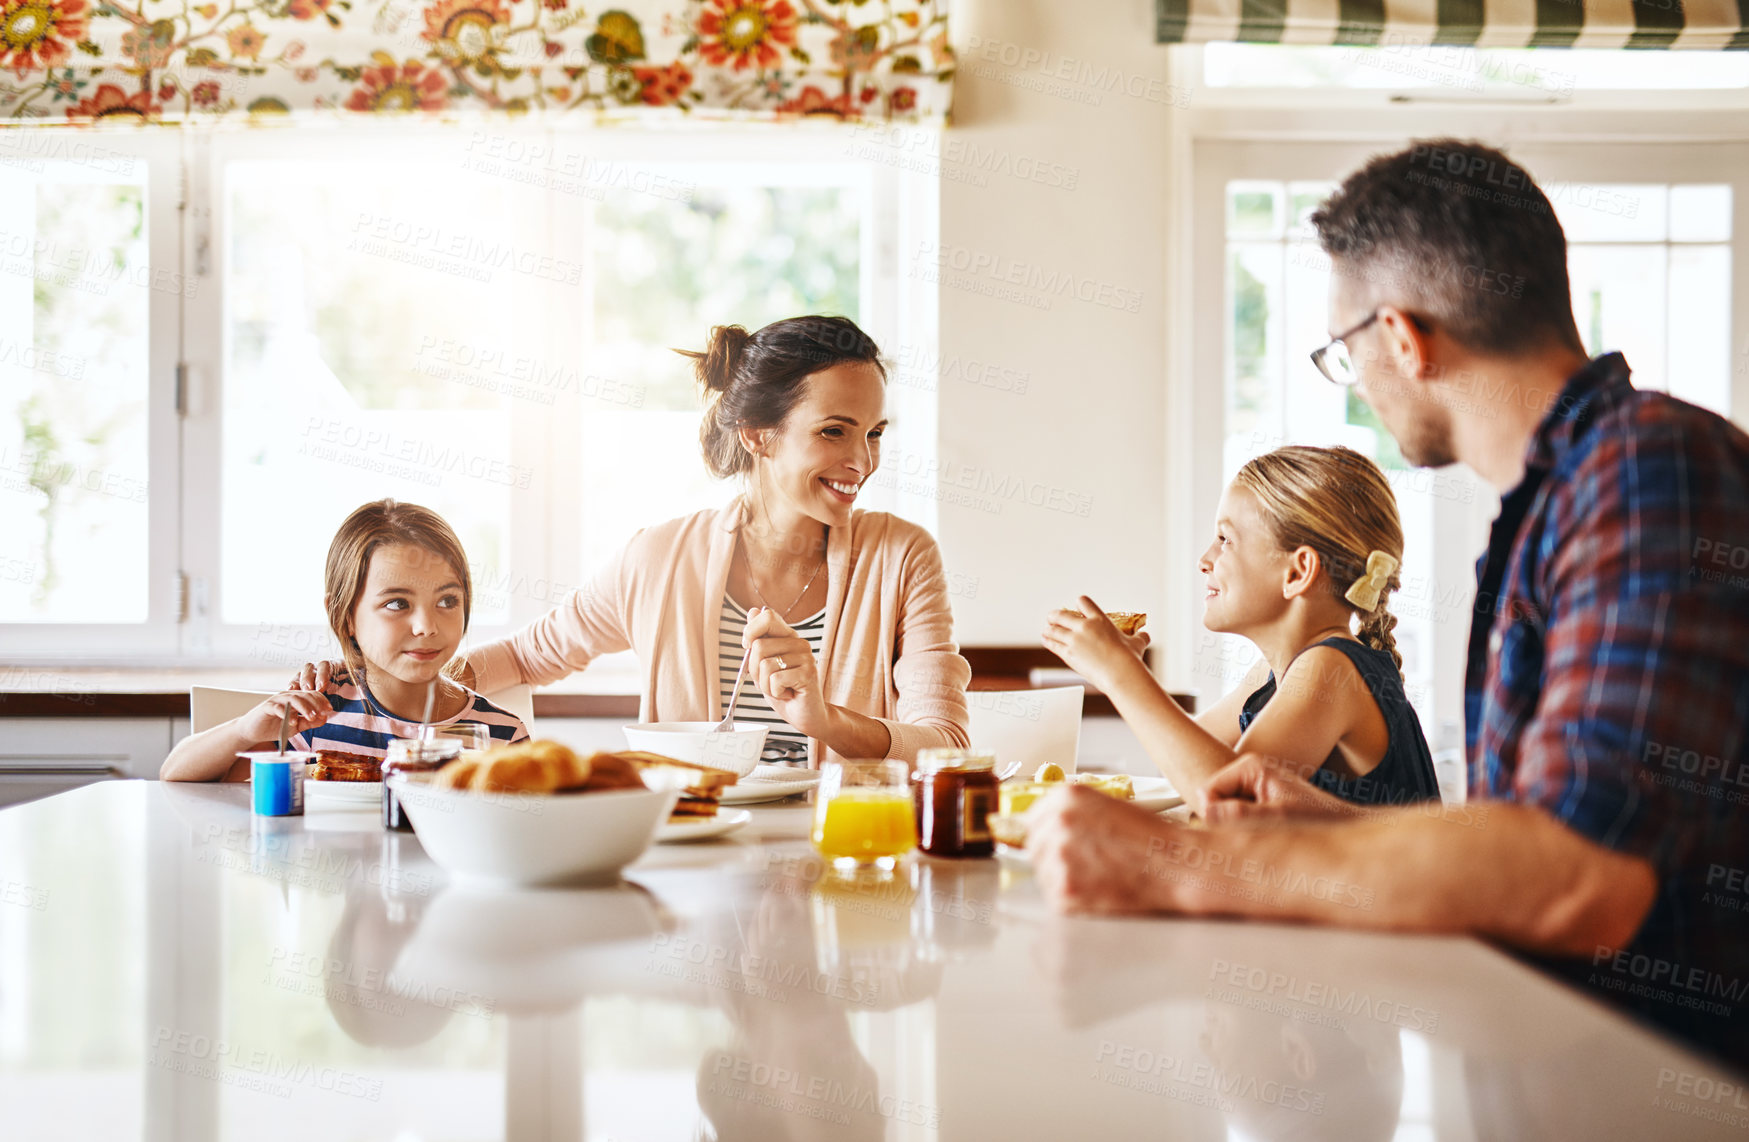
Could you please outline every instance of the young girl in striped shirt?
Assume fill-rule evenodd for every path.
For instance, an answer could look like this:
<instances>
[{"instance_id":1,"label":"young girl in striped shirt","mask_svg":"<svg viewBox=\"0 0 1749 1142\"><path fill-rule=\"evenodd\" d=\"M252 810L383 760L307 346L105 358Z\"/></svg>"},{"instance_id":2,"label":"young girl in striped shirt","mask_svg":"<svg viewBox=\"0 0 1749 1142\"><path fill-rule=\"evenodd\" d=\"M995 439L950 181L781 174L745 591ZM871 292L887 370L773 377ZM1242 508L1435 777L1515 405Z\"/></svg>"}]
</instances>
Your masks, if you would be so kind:
<instances>
[{"instance_id":1,"label":"young girl in striped shirt","mask_svg":"<svg viewBox=\"0 0 1749 1142\"><path fill-rule=\"evenodd\" d=\"M436 686L431 725L439 727L472 723L483 725L494 741L520 741L529 735L520 720L455 681L445 671L466 633L471 612L471 580L464 550L450 526L437 514L420 506L384 500L360 506L342 525L326 556L324 601L329 624L340 643L347 670L318 690L293 690L271 696L244 715L182 740L160 770L163 780L247 780L249 771L239 752L273 748L284 711L290 710L290 749L335 750L382 759L392 738L415 736L430 688Z\"/></svg>"}]
</instances>

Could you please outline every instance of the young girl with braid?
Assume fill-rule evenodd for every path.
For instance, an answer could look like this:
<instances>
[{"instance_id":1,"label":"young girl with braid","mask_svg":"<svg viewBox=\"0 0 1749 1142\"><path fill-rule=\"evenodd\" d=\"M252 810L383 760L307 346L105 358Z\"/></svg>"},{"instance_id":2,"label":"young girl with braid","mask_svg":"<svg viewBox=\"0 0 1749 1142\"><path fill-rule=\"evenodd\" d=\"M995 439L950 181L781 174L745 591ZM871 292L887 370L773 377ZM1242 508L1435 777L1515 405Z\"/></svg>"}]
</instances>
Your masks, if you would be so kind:
<instances>
[{"instance_id":1,"label":"young girl with braid","mask_svg":"<svg viewBox=\"0 0 1749 1142\"><path fill-rule=\"evenodd\" d=\"M1057 610L1049 618L1042 642L1109 696L1162 772L1186 795L1243 753L1257 753L1345 799L1360 804L1400 804L1439 796L1430 753L1416 715L1405 694L1387 601L1397 586L1404 539L1393 493L1379 467L1352 449L1296 446L1277 450L1248 462L1226 490L1218 510L1216 539L1198 560L1207 586L1204 625L1211 631L1243 635L1257 645L1262 658L1242 684L1194 719L1182 711L1153 678L1140 658L1149 636L1124 636L1086 596L1077 611Z\"/></svg>"}]
</instances>

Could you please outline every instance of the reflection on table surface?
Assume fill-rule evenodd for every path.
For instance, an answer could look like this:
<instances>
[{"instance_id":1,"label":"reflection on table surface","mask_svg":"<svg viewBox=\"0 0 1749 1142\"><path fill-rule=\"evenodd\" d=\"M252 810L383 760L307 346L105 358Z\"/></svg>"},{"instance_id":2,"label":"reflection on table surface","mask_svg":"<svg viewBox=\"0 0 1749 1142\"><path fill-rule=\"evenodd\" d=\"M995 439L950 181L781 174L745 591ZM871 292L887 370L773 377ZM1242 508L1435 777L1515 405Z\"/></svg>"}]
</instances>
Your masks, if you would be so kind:
<instances>
[{"instance_id":1,"label":"reflection on table surface","mask_svg":"<svg viewBox=\"0 0 1749 1142\"><path fill-rule=\"evenodd\" d=\"M311 1139L858 1139L1103 1137L1377 1139L1692 1138L1739 1135L1749 1115L1728 1074L1476 942L1205 921L1064 919L1046 911L1022 861L908 859L893 873L836 874L807 848L805 804L756 807L749 827L719 843L656 847L614 885L513 891L449 884L411 835L384 832L373 812L314 810L302 819L253 818L243 788L116 781L0 812L0 1099L7 1138L234 1140Z\"/></svg>"}]
</instances>

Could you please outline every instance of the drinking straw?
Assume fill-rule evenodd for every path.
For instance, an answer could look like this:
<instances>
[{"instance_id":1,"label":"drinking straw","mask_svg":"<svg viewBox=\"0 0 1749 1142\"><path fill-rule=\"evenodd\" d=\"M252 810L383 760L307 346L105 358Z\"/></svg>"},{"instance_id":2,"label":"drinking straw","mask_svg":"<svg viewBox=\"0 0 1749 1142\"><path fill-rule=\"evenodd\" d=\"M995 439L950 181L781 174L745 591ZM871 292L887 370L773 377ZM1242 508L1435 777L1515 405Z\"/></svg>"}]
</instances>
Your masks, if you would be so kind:
<instances>
[{"instance_id":1,"label":"drinking straw","mask_svg":"<svg viewBox=\"0 0 1749 1142\"><path fill-rule=\"evenodd\" d=\"M436 685L435 678L428 686L427 696L419 733L420 740L430 740L432 735L430 724L434 708Z\"/></svg>"}]
</instances>

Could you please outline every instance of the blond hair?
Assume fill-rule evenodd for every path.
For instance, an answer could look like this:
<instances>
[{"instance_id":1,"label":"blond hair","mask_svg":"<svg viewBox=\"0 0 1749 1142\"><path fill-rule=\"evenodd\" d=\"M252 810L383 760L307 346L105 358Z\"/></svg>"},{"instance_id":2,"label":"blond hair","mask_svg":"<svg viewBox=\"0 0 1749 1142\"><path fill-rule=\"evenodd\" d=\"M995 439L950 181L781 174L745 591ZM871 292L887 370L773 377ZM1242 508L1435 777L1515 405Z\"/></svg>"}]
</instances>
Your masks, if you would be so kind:
<instances>
[{"instance_id":1,"label":"blond hair","mask_svg":"<svg viewBox=\"0 0 1749 1142\"><path fill-rule=\"evenodd\" d=\"M1394 568L1370 612L1344 598L1349 587L1366 575L1370 553L1380 550L1400 564L1405 542L1393 490L1378 466L1363 455L1347 447L1288 446L1250 460L1235 477L1232 485L1252 493L1277 544L1286 552L1309 546L1318 555L1332 594L1360 618L1357 637L1368 646L1388 653L1401 674L1402 660L1392 633L1397 621L1387 608L1390 595L1402 585Z\"/></svg>"},{"instance_id":2,"label":"blond hair","mask_svg":"<svg viewBox=\"0 0 1749 1142\"><path fill-rule=\"evenodd\" d=\"M396 544L413 545L447 562L461 583L465 634L471 614L471 577L463 546L449 524L435 512L421 506L384 499L363 505L348 516L331 542L326 561L324 580L326 617L340 645L343 659L354 680L362 683L366 667L353 632L353 613L364 589L371 558L380 547ZM460 659L452 658L443 669L451 677Z\"/></svg>"}]
</instances>

